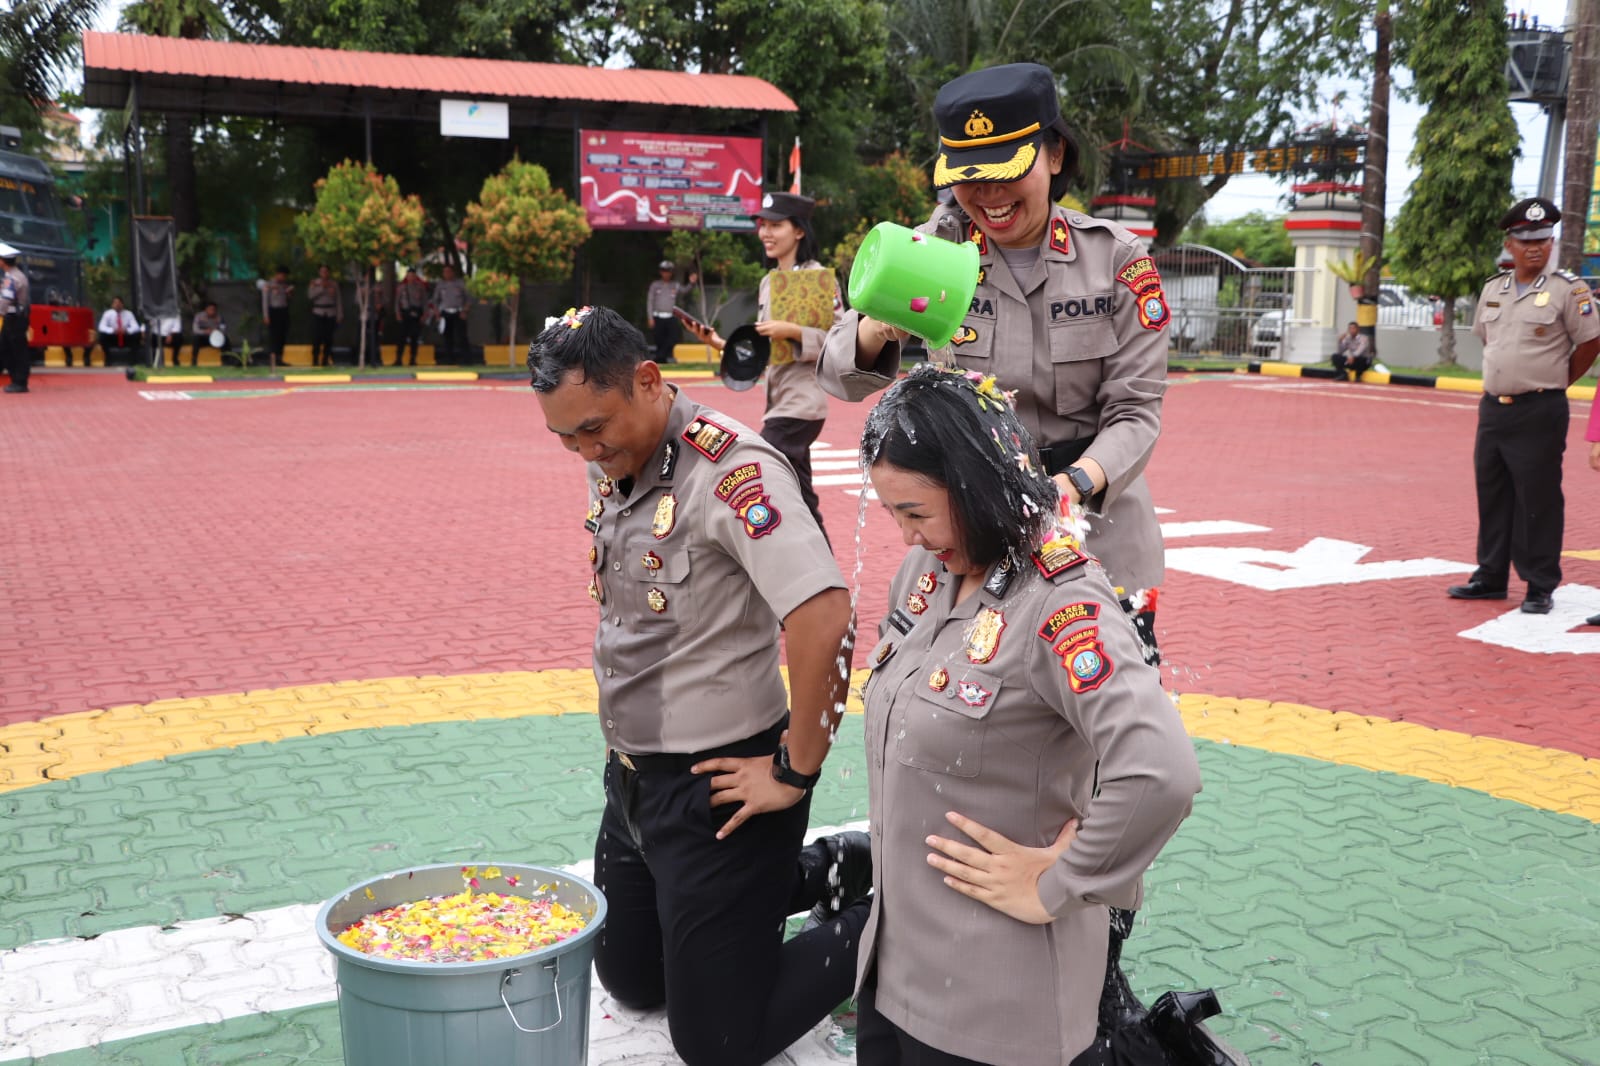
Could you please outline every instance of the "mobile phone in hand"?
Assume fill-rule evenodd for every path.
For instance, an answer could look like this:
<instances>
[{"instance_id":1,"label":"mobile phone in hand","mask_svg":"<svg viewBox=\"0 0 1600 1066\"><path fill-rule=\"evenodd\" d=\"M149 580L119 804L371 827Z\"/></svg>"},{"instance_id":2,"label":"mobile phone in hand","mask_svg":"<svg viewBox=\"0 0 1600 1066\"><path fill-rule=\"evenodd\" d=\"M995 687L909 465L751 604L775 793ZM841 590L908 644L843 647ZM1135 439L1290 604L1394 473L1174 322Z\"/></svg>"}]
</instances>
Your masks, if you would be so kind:
<instances>
[{"instance_id":1,"label":"mobile phone in hand","mask_svg":"<svg viewBox=\"0 0 1600 1066\"><path fill-rule=\"evenodd\" d=\"M682 324L696 334L709 334L713 332L711 328L681 308L674 305L672 312Z\"/></svg>"}]
</instances>

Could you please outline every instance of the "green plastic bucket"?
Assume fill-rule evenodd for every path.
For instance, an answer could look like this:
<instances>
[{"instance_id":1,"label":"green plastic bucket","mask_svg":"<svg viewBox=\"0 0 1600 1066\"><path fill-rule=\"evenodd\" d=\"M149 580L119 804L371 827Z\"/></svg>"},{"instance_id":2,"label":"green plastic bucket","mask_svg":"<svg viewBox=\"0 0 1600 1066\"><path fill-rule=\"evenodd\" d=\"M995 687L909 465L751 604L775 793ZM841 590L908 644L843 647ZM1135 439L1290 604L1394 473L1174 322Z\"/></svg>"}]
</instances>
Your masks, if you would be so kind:
<instances>
[{"instance_id":1,"label":"green plastic bucket","mask_svg":"<svg viewBox=\"0 0 1600 1066\"><path fill-rule=\"evenodd\" d=\"M586 917L586 928L568 939L523 955L480 962L427 962L385 959L363 954L337 941L337 935L366 915L395 905L462 891L461 866L448 864L397 871L357 885L321 906L314 926L321 942L335 957L345 1066L586 1066L588 1049L591 972L597 936L606 918L606 903L600 891L589 882L558 870L497 862L502 874L520 879L516 887L488 883L483 890L552 900Z\"/></svg>"},{"instance_id":2,"label":"green plastic bucket","mask_svg":"<svg viewBox=\"0 0 1600 1066\"><path fill-rule=\"evenodd\" d=\"M935 348L948 344L961 327L975 293L979 269L979 252L970 240L958 243L920 233L891 222L879 222L863 239L851 269L848 292L851 305L862 313L921 337Z\"/></svg>"}]
</instances>

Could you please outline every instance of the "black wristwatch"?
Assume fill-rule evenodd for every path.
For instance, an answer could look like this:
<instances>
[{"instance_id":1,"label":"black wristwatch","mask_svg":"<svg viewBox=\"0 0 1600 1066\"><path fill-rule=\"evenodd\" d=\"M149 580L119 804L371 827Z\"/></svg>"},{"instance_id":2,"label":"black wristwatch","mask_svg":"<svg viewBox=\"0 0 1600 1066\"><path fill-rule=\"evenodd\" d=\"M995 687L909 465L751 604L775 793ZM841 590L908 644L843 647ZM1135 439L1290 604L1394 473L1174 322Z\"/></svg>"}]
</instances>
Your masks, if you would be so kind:
<instances>
[{"instance_id":1,"label":"black wristwatch","mask_svg":"<svg viewBox=\"0 0 1600 1066\"><path fill-rule=\"evenodd\" d=\"M1087 501L1094 495L1096 491L1093 479L1084 469L1075 465L1069 465L1064 471L1069 481L1077 492L1082 500Z\"/></svg>"},{"instance_id":2,"label":"black wristwatch","mask_svg":"<svg viewBox=\"0 0 1600 1066\"><path fill-rule=\"evenodd\" d=\"M820 779L821 771L809 775L800 773L791 767L788 748L785 744L779 744L773 758L773 775L776 780L789 786L809 791Z\"/></svg>"}]
</instances>

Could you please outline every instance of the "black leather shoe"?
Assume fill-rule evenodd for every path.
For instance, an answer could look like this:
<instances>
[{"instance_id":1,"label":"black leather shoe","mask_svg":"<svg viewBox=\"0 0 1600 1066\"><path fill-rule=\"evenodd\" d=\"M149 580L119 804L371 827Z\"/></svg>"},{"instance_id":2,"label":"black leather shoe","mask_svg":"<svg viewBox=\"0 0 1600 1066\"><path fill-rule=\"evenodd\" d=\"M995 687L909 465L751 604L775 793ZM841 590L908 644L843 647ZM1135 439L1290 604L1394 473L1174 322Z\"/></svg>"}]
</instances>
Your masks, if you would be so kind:
<instances>
[{"instance_id":1,"label":"black leather shoe","mask_svg":"<svg viewBox=\"0 0 1600 1066\"><path fill-rule=\"evenodd\" d=\"M27 393L30 391L28 386L14 383L10 383L5 386L3 391L6 393Z\"/></svg>"},{"instance_id":2,"label":"black leather shoe","mask_svg":"<svg viewBox=\"0 0 1600 1066\"><path fill-rule=\"evenodd\" d=\"M830 920L846 907L867 895L872 886L872 860L869 834L858 831L849 831L821 838L801 849L800 862L805 871L808 887L814 886L819 899L812 908L806 925L821 924Z\"/></svg>"},{"instance_id":3,"label":"black leather shoe","mask_svg":"<svg viewBox=\"0 0 1600 1066\"><path fill-rule=\"evenodd\" d=\"M1467 600L1503 600L1507 598L1507 591L1503 586L1497 589L1475 581L1471 581L1464 585L1448 587L1448 594L1451 598Z\"/></svg>"},{"instance_id":4,"label":"black leather shoe","mask_svg":"<svg viewBox=\"0 0 1600 1066\"><path fill-rule=\"evenodd\" d=\"M1521 605L1520 609L1522 613L1531 614L1548 614L1552 610L1553 604L1552 594L1545 592L1535 592L1530 590Z\"/></svg>"}]
</instances>

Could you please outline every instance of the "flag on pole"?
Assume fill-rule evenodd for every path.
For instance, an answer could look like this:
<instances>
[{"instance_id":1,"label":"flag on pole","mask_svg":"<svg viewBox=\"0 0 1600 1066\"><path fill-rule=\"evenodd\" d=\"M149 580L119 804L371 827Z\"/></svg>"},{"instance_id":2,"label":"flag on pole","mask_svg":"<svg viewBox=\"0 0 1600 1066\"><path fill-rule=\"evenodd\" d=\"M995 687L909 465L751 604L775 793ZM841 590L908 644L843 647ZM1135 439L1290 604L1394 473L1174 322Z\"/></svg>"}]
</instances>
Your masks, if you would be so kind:
<instances>
[{"instance_id":1,"label":"flag on pole","mask_svg":"<svg viewBox=\"0 0 1600 1066\"><path fill-rule=\"evenodd\" d=\"M789 166L792 176L792 180L789 192L794 195L801 195L801 145L800 138L796 136L789 158Z\"/></svg>"}]
</instances>

